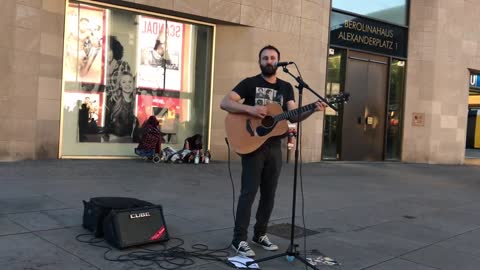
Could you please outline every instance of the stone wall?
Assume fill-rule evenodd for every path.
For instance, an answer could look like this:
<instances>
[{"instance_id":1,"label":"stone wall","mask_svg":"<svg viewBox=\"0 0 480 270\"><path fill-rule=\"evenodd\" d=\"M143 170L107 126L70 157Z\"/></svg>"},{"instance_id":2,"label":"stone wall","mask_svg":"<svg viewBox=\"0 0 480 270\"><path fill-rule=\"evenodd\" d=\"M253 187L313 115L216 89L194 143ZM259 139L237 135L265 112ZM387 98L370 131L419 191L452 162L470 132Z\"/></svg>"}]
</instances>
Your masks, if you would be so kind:
<instances>
[{"instance_id":1,"label":"stone wall","mask_svg":"<svg viewBox=\"0 0 480 270\"><path fill-rule=\"evenodd\" d=\"M0 38L0 51L2 62L0 66L0 79L2 83L0 87L0 160L38 159L53 158L58 157L58 147L59 137L62 64L64 15L65 2L56 0L3 0L0 19L0 27L2 34Z\"/></svg>"},{"instance_id":2,"label":"stone wall","mask_svg":"<svg viewBox=\"0 0 480 270\"><path fill-rule=\"evenodd\" d=\"M409 50L407 70L405 120L403 143L403 161L416 162L459 164L463 163L465 150L469 69L480 69L480 31L476 22L480 9L476 1L460 0L455 1L445 0L426 0L424 1L411 1L409 40ZM424 126L412 126L412 113L425 114Z\"/></svg>"}]
</instances>

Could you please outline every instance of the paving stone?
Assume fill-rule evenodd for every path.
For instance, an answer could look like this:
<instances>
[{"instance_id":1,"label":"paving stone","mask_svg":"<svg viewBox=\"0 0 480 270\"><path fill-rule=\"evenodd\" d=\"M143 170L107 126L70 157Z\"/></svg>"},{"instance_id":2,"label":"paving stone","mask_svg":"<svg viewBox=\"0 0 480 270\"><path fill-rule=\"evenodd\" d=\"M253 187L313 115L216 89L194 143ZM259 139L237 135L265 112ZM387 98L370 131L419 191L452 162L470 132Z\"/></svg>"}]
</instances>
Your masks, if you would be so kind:
<instances>
[{"instance_id":1,"label":"paving stone","mask_svg":"<svg viewBox=\"0 0 480 270\"><path fill-rule=\"evenodd\" d=\"M442 247L448 249L459 251L468 254L470 254L477 257L480 256L480 230L478 229L473 231L467 232L450 239L441 242L436 245Z\"/></svg>"},{"instance_id":2,"label":"paving stone","mask_svg":"<svg viewBox=\"0 0 480 270\"><path fill-rule=\"evenodd\" d=\"M27 197L9 198L0 198L0 205L2 205L0 210L0 214L5 214L27 212L38 211L42 210L61 209L65 206L60 202L54 199L44 195L30 194L32 195Z\"/></svg>"},{"instance_id":3,"label":"paving stone","mask_svg":"<svg viewBox=\"0 0 480 270\"><path fill-rule=\"evenodd\" d=\"M416 218L408 221L410 223L417 224L452 233L456 234L460 234L474 229L480 228L480 213L473 213L466 211L461 211L461 210L446 208L448 209L442 209Z\"/></svg>"},{"instance_id":4,"label":"paving stone","mask_svg":"<svg viewBox=\"0 0 480 270\"><path fill-rule=\"evenodd\" d=\"M30 233L25 234L13 235L0 237L0 269L49 269L53 270L76 269L96 269L95 267L82 259Z\"/></svg>"},{"instance_id":5,"label":"paving stone","mask_svg":"<svg viewBox=\"0 0 480 270\"><path fill-rule=\"evenodd\" d=\"M0 236L14 234L29 232L25 227L23 227L17 223L16 223L11 220L5 215L0 215Z\"/></svg>"},{"instance_id":6,"label":"paving stone","mask_svg":"<svg viewBox=\"0 0 480 270\"><path fill-rule=\"evenodd\" d=\"M425 246L426 245L418 241L403 238L392 235L363 230L363 231L354 232L350 232L329 236L330 238L344 242L354 246L363 247L383 253L385 253L394 256L398 256Z\"/></svg>"},{"instance_id":7,"label":"paving stone","mask_svg":"<svg viewBox=\"0 0 480 270\"><path fill-rule=\"evenodd\" d=\"M33 212L14 214L9 214L8 218L14 222L22 226L30 231L46 230L73 226L77 226L81 225L82 221L83 209L63 209L61 210L49 210L45 211Z\"/></svg>"},{"instance_id":8,"label":"paving stone","mask_svg":"<svg viewBox=\"0 0 480 270\"><path fill-rule=\"evenodd\" d=\"M474 270L478 270L480 263L480 258L477 256L472 256L474 255L464 253L450 248L446 248L436 245L434 245L408 254L401 257L401 258L424 265L439 269L451 269Z\"/></svg>"},{"instance_id":9,"label":"paving stone","mask_svg":"<svg viewBox=\"0 0 480 270\"><path fill-rule=\"evenodd\" d=\"M372 270L424 270L434 270L438 268L434 268L426 266L416 263L412 262L402 259L394 259L388 261L369 268L367 269Z\"/></svg>"},{"instance_id":10,"label":"paving stone","mask_svg":"<svg viewBox=\"0 0 480 270\"><path fill-rule=\"evenodd\" d=\"M370 231L379 233L389 235L395 236L400 238L417 242L427 245L431 244L448 239L455 235L452 233L430 228L424 226L403 221L394 221L392 222L388 222L376 225L365 229L365 231Z\"/></svg>"}]
</instances>

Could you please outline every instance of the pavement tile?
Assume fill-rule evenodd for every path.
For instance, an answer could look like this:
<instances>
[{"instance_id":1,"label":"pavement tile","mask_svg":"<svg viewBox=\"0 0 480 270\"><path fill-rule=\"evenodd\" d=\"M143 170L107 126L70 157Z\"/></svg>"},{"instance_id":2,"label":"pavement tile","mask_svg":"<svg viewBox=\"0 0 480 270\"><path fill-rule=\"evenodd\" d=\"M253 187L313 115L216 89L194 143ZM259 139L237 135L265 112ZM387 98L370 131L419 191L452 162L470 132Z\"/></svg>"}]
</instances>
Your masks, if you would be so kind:
<instances>
[{"instance_id":1,"label":"pavement tile","mask_svg":"<svg viewBox=\"0 0 480 270\"><path fill-rule=\"evenodd\" d=\"M62 203L54 199L44 195L40 195L32 194L32 196L25 197L11 198L0 198L0 204L2 207L0 210L0 214L5 214L27 212L45 210L60 209L66 207Z\"/></svg>"},{"instance_id":2,"label":"pavement tile","mask_svg":"<svg viewBox=\"0 0 480 270\"><path fill-rule=\"evenodd\" d=\"M437 246L449 249L458 251L478 257L480 257L480 230L478 229L473 231L467 232L437 244Z\"/></svg>"},{"instance_id":3,"label":"pavement tile","mask_svg":"<svg viewBox=\"0 0 480 270\"><path fill-rule=\"evenodd\" d=\"M83 209L63 209L59 210L50 210L44 211L23 213L15 214L11 214L7 215L10 220L22 226L30 231L46 230L67 227L74 226L78 226L82 224Z\"/></svg>"},{"instance_id":4,"label":"pavement tile","mask_svg":"<svg viewBox=\"0 0 480 270\"><path fill-rule=\"evenodd\" d=\"M227 227L233 227L234 224L232 210L230 209L226 210L220 209L216 209L213 207L204 207L200 206L193 209L191 205L190 208L184 208L180 209L178 208L173 212L169 213L172 215L186 219L190 221L192 225L212 230L215 229L221 229Z\"/></svg>"},{"instance_id":5,"label":"pavement tile","mask_svg":"<svg viewBox=\"0 0 480 270\"><path fill-rule=\"evenodd\" d=\"M13 234L17 234L26 232L30 231L25 228L9 219L6 215L1 215L0 218L0 236Z\"/></svg>"},{"instance_id":6,"label":"pavement tile","mask_svg":"<svg viewBox=\"0 0 480 270\"><path fill-rule=\"evenodd\" d=\"M425 245L421 242L391 235L364 230L360 231L348 232L347 233L332 235L328 237L330 238L350 244L355 246L367 248L370 250L373 250L384 253L394 256L398 256L413 250L420 248Z\"/></svg>"},{"instance_id":7,"label":"pavement tile","mask_svg":"<svg viewBox=\"0 0 480 270\"><path fill-rule=\"evenodd\" d=\"M424 226L403 221L393 221L376 225L365 229L365 231L369 231L392 236L421 243L424 245L428 245L444 240L448 239L455 235L452 233L430 228Z\"/></svg>"},{"instance_id":8,"label":"pavement tile","mask_svg":"<svg viewBox=\"0 0 480 270\"><path fill-rule=\"evenodd\" d=\"M205 231L209 228L209 226L202 224L194 223L190 220L180 217L173 215L165 215L165 222L170 235L175 236L182 236L188 234Z\"/></svg>"},{"instance_id":9,"label":"pavement tile","mask_svg":"<svg viewBox=\"0 0 480 270\"><path fill-rule=\"evenodd\" d=\"M24 234L4 236L0 238L0 269L45 269L53 270L76 269L96 269L95 267L82 259L69 253L62 249L30 233Z\"/></svg>"},{"instance_id":10,"label":"pavement tile","mask_svg":"<svg viewBox=\"0 0 480 270\"><path fill-rule=\"evenodd\" d=\"M338 233L341 233L355 230L360 228L360 227L346 223L342 219L325 216L320 213L316 213L312 214L308 214L305 218L305 228L318 232L317 236L326 236ZM291 224L291 218L284 218L282 219L275 219L271 220L269 226L276 224L281 224L286 223ZM302 219L302 216L297 216L295 219L295 225L299 227L304 227Z\"/></svg>"},{"instance_id":11,"label":"pavement tile","mask_svg":"<svg viewBox=\"0 0 480 270\"><path fill-rule=\"evenodd\" d=\"M480 202L476 201L472 201L474 202L469 202L458 206L453 208L453 209L461 211L476 213L479 213L480 211Z\"/></svg>"},{"instance_id":12,"label":"pavement tile","mask_svg":"<svg viewBox=\"0 0 480 270\"><path fill-rule=\"evenodd\" d=\"M475 213L453 209L447 208L443 209L423 215L419 216L415 219L411 219L407 221L405 221L413 224L417 224L429 227L435 229L456 234L460 234L474 229L480 228L480 213Z\"/></svg>"},{"instance_id":13,"label":"pavement tile","mask_svg":"<svg viewBox=\"0 0 480 270\"><path fill-rule=\"evenodd\" d=\"M209 263L207 264L199 265L195 265L190 267L182 268L183 269L208 270L228 270L235 269L230 266L223 263Z\"/></svg>"},{"instance_id":14,"label":"pavement tile","mask_svg":"<svg viewBox=\"0 0 480 270\"><path fill-rule=\"evenodd\" d=\"M357 228L363 228L390 221L400 218L399 214L393 213L386 208L379 210L379 206L374 207L352 207L339 210L332 210L322 213L320 218L316 218L314 214L311 218L321 219L322 216L326 220L330 220L334 223L340 224L344 224L344 230L350 228L354 229ZM341 231L343 229L338 229Z\"/></svg>"},{"instance_id":15,"label":"pavement tile","mask_svg":"<svg viewBox=\"0 0 480 270\"><path fill-rule=\"evenodd\" d=\"M401 257L401 258L424 265L439 269L451 270L478 270L480 263L480 257L472 255L457 251L455 249L442 247L438 245L433 245L405 255Z\"/></svg>"},{"instance_id":16,"label":"pavement tile","mask_svg":"<svg viewBox=\"0 0 480 270\"><path fill-rule=\"evenodd\" d=\"M416 263L412 262L402 259L394 259L383 263L381 263L375 266L368 268L370 270L434 270L439 268L434 268L426 266Z\"/></svg>"}]
</instances>

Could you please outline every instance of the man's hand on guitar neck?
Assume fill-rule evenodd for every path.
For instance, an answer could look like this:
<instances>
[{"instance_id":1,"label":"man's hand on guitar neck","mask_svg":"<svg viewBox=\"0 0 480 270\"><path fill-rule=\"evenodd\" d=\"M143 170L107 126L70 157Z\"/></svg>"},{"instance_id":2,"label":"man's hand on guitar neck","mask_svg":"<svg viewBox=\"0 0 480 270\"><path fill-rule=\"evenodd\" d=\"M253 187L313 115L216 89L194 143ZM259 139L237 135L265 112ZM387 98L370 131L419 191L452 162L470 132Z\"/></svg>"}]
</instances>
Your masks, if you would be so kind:
<instances>
[{"instance_id":1,"label":"man's hand on guitar neck","mask_svg":"<svg viewBox=\"0 0 480 270\"><path fill-rule=\"evenodd\" d=\"M319 100L316 102L315 103L316 106L314 110L317 111L321 111L325 110L325 109L327 106L328 105L323 102Z\"/></svg>"},{"instance_id":2,"label":"man's hand on guitar neck","mask_svg":"<svg viewBox=\"0 0 480 270\"><path fill-rule=\"evenodd\" d=\"M267 115L267 107L265 106L255 105L257 106L249 106L248 110L248 114L249 114L255 117L262 119Z\"/></svg>"},{"instance_id":3,"label":"man's hand on guitar neck","mask_svg":"<svg viewBox=\"0 0 480 270\"><path fill-rule=\"evenodd\" d=\"M303 113L300 116L300 120L298 117L298 116L291 117L288 119L291 123L295 123L299 120L299 121L302 121L306 119L315 112L320 111L324 111L327 106L326 104L319 100L315 102L315 108L312 110L307 111ZM292 100L287 102L287 106L289 111L297 109L297 105L296 105L295 101Z\"/></svg>"}]
</instances>

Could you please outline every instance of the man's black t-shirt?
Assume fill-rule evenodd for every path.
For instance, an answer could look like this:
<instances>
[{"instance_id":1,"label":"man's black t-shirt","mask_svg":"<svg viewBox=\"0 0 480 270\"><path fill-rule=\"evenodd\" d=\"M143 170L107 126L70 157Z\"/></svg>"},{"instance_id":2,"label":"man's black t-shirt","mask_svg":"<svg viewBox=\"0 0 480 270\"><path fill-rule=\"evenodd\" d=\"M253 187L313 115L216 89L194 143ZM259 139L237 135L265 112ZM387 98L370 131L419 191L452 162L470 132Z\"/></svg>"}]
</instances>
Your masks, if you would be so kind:
<instances>
[{"instance_id":1,"label":"man's black t-shirt","mask_svg":"<svg viewBox=\"0 0 480 270\"><path fill-rule=\"evenodd\" d=\"M283 107L283 111L287 111L287 102L294 99L293 86L289 83L277 78L277 82L274 84L267 82L259 73L259 75L242 80L233 90L235 92L244 100L244 104L252 106L259 105L266 105L270 103L276 103ZM272 137L266 141L270 143L274 142L276 143L280 143L280 137Z\"/></svg>"},{"instance_id":2,"label":"man's black t-shirt","mask_svg":"<svg viewBox=\"0 0 480 270\"><path fill-rule=\"evenodd\" d=\"M277 78L277 82L274 84L267 82L260 74L253 77L246 78L239 83L233 90L235 92L243 99L245 99L244 104L253 106L258 105L266 105L273 102L278 104L282 107L284 111L287 111L287 102L294 99L293 89L291 84L287 82Z\"/></svg>"}]
</instances>

